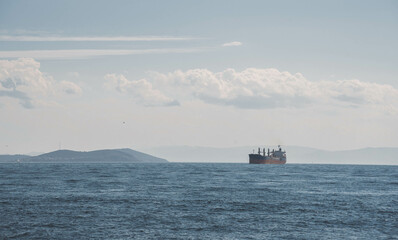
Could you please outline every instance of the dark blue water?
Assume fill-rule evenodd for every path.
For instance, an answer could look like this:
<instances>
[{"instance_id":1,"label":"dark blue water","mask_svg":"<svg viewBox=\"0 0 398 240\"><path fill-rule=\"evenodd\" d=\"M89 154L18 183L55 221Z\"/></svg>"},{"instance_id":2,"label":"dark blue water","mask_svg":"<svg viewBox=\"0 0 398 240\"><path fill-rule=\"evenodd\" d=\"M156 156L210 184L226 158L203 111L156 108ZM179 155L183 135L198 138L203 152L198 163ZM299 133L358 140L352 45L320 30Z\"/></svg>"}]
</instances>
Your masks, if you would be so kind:
<instances>
[{"instance_id":1,"label":"dark blue water","mask_svg":"<svg viewBox=\"0 0 398 240\"><path fill-rule=\"evenodd\" d=\"M182 163L165 164L0 164L0 239L24 238L53 239L208 239L389 239L398 238L398 166L296 165L202 164Z\"/></svg>"}]
</instances>

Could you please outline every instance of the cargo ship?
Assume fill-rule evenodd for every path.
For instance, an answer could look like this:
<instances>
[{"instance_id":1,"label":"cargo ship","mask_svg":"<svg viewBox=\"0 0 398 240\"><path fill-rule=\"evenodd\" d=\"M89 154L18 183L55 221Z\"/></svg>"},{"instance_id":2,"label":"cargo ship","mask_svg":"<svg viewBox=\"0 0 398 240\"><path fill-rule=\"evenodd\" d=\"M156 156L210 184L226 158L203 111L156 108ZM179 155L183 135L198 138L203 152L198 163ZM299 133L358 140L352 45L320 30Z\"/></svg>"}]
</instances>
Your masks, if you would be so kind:
<instances>
[{"instance_id":1,"label":"cargo ship","mask_svg":"<svg viewBox=\"0 0 398 240\"><path fill-rule=\"evenodd\" d=\"M278 149L279 150L274 150L274 148L271 152L269 148L268 148L267 155L264 147L262 153L260 148L258 148L258 152L259 153L255 154L253 149L253 154L249 154L249 163L252 164L285 164L286 162L286 152L281 149L280 145L279 144Z\"/></svg>"}]
</instances>

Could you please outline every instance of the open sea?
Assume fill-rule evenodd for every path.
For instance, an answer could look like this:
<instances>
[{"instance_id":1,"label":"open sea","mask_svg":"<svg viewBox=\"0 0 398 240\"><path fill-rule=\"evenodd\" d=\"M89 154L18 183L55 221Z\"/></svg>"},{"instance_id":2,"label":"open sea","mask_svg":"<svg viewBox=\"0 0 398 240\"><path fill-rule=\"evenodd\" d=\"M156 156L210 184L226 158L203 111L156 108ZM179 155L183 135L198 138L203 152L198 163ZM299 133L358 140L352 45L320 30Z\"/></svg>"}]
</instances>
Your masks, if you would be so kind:
<instances>
[{"instance_id":1,"label":"open sea","mask_svg":"<svg viewBox=\"0 0 398 240\"><path fill-rule=\"evenodd\" d=\"M269 165L206 163L119 164L76 164L0 163L0 239L398 239L398 166L328 165L307 165L303 164Z\"/></svg>"}]
</instances>

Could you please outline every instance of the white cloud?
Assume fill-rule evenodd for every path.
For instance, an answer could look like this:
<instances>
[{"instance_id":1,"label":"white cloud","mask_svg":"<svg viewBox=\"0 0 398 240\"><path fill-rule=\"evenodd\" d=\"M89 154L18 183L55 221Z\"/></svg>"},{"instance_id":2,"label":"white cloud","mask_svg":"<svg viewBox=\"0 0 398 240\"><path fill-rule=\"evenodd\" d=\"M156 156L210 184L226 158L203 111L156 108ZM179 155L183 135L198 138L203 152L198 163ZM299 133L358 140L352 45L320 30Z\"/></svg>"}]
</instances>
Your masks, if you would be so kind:
<instances>
[{"instance_id":1,"label":"white cloud","mask_svg":"<svg viewBox=\"0 0 398 240\"><path fill-rule=\"evenodd\" d=\"M174 88L170 90L168 86L179 89L178 93L186 94L190 95L185 97L194 97L206 102L216 104L231 105L242 108L269 108L293 106L299 106L309 101L311 94L306 86L310 83L300 74L293 75L287 72L280 72L276 69L260 69L250 68L238 73L233 69L227 69L221 72L214 73L206 69L195 69L184 72L178 71L166 74L153 74L154 81L161 85L161 89L167 90L171 92L175 92Z\"/></svg>"},{"instance_id":2,"label":"white cloud","mask_svg":"<svg viewBox=\"0 0 398 240\"><path fill-rule=\"evenodd\" d=\"M157 54L180 53L189 53L202 51L205 49L193 48L165 48L163 49L138 49L134 50L128 49L79 49L57 50L37 50L15 51L0 51L0 58L6 58L4 59L15 58L23 58L46 59L80 59L96 57L103 56L117 56L126 55L149 54Z\"/></svg>"},{"instance_id":3,"label":"white cloud","mask_svg":"<svg viewBox=\"0 0 398 240\"><path fill-rule=\"evenodd\" d=\"M46 98L60 94L80 94L81 90L79 86L71 82L64 81L60 82L54 81L54 79L49 75L40 71L40 63L31 58L21 58L16 60L0 60L0 97L8 97L18 99L20 104L26 108L30 108L34 107L40 103L44 103Z\"/></svg>"},{"instance_id":4,"label":"white cloud","mask_svg":"<svg viewBox=\"0 0 398 240\"><path fill-rule=\"evenodd\" d=\"M223 47L240 46L243 44L241 42L237 41L232 41L234 42L230 42L222 44Z\"/></svg>"},{"instance_id":5,"label":"white cloud","mask_svg":"<svg viewBox=\"0 0 398 240\"><path fill-rule=\"evenodd\" d=\"M122 75L112 74L108 74L104 77L106 81L105 87L109 89L114 89L121 93L127 94L133 98L136 102L145 106L168 106L179 105L178 102L168 97L163 94L158 90L153 88L152 84L145 79L141 79L136 81L129 81L126 77Z\"/></svg>"},{"instance_id":6,"label":"white cloud","mask_svg":"<svg viewBox=\"0 0 398 240\"><path fill-rule=\"evenodd\" d=\"M249 68L239 72L233 69L227 69L221 72L213 72L206 69L194 69L183 72L179 70L165 74L152 72L148 78L140 80L152 84L154 88L162 90L162 94L183 101L188 101L194 99L199 99L210 104L229 105L241 108L277 108L304 107L312 104L329 105L347 108L369 106L388 109L395 112L398 105L398 90L391 86L382 84L362 82L358 80L323 81L317 82L309 81L300 73L293 74L270 68L266 69Z\"/></svg>"},{"instance_id":7,"label":"white cloud","mask_svg":"<svg viewBox=\"0 0 398 240\"><path fill-rule=\"evenodd\" d=\"M49 41L47 42L54 41L77 41L81 42L88 41L182 41L193 40L193 38L187 37L165 36L118 36L114 37L84 36L69 37L61 36L29 36L7 35L0 35L0 41Z\"/></svg>"}]
</instances>

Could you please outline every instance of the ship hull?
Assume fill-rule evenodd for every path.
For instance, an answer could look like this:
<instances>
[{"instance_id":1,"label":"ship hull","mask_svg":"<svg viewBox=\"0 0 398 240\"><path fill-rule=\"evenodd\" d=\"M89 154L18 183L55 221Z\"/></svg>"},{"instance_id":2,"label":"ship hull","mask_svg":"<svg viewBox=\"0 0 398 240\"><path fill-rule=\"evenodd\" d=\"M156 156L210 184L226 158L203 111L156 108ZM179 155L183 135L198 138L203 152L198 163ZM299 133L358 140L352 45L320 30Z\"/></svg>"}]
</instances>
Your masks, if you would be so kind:
<instances>
[{"instance_id":1,"label":"ship hull","mask_svg":"<svg viewBox=\"0 0 398 240\"><path fill-rule=\"evenodd\" d=\"M257 154L249 154L249 163L252 164L286 164L286 160L281 160L278 158L274 158L266 156L264 156Z\"/></svg>"},{"instance_id":2,"label":"ship hull","mask_svg":"<svg viewBox=\"0 0 398 240\"><path fill-rule=\"evenodd\" d=\"M249 163L252 164L286 164L286 161L276 160L250 160Z\"/></svg>"}]
</instances>

